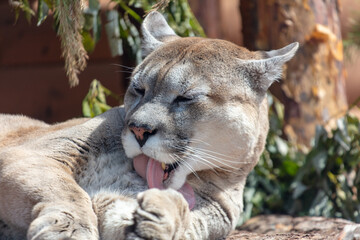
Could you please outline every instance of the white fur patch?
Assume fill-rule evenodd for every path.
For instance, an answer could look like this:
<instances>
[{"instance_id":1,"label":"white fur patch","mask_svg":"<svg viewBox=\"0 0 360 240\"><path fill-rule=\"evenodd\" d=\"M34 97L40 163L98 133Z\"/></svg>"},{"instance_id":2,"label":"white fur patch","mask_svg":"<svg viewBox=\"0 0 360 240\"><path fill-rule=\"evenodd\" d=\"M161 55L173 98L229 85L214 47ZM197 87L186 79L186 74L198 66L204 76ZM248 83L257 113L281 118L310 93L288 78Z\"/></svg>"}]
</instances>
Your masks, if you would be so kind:
<instances>
[{"instance_id":1,"label":"white fur patch","mask_svg":"<svg viewBox=\"0 0 360 240\"><path fill-rule=\"evenodd\" d=\"M140 147L135 137L131 132L129 129L126 129L122 136L122 141L125 152L127 156L127 157L132 158L141 154L142 154Z\"/></svg>"},{"instance_id":2,"label":"white fur patch","mask_svg":"<svg viewBox=\"0 0 360 240\"><path fill-rule=\"evenodd\" d=\"M166 182L167 187L177 190L181 188L184 184L186 181L187 176L191 173L191 171L183 165L181 166L179 166L174 172L173 177L172 175L168 182Z\"/></svg>"},{"instance_id":3,"label":"white fur patch","mask_svg":"<svg viewBox=\"0 0 360 240\"><path fill-rule=\"evenodd\" d=\"M142 150L144 154L161 162L168 163L172 163L173 161L169 156L169 154L165 152L164 147L163 149L161 137L158 133L157 135L156 135L149 137L149 138L146 143L143 147Z\"/></svg>"},{"instance_id":4,"label":"white fur patch","mask_svg":"<svg viewBox=\"0 0 360 240\"><path fill-rule=\"evenodd\" d=\"M133 215L136 209L137 205L136 201L130 201L118 200L113 203L113 205L105 212L105 216L103 224L104 230L103 228L103 232L102 239L125 239L125 233L126 227L134 224Z\"/></svg>"}]
</instances>

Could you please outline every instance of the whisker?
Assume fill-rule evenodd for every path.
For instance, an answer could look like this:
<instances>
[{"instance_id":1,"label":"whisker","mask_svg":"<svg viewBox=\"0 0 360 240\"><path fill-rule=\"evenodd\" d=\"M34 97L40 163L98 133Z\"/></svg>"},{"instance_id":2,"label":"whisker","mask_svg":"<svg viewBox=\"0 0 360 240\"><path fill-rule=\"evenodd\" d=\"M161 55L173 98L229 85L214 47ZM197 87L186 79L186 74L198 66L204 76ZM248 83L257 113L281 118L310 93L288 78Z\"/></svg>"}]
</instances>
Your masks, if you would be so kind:
<instances>
[{"instance_id":1,"label":"whisker","mask_svg":"<svg viewBox=\"0 0 360 240\"><path fill-rule=\"evenodd\" d=\"M210 166L221 169L221 166L217 165L217 164L210 161L205 158L204 158L198 154L194 153L192 156L195 161L195 157L196 159L197 160L201 160L199 161L205 164L207 164L207 166Z\"/></svg>"},{"instance_id":2,"label":"whisker","mask_svg":"<svg viewBox=\"0 0 360 240\"><path fill-rule=\"evenodd\" d=\"M174 154L173 158L174 156L177 160L178 161L182 163L183 163L183 165L187 168L200 180L200 178L197 173L192 167L192 166L183 159L181 158L176 154ZM173 159L175 160L174 157Z\"/></svg>"},{"instance_id":3,"label":"whisker","mask_svg":"<svg viewBox=\"0 0 360 240\"><path fill-rule=\"evenodd\" d=\"M200 178L195 170L186 160L182 159L178 156L176 155L182 162L184 165L185 163L185 167L186 165L190 171L200 180Z\"/></svg>"},{"instance_id":4,"label":"whisker","mask_svg":"<svg viewBox=\"0 0 360 240\"><path fill-rule=\"evenodd\" d=\"M237 158L227 155L217 152L207 149L201 148L197 148L203 151L204 152L212 153L213 154L224 157L229 158L235 159Z\"/></svg>"},{"instance_id":5,"label":"whisker","mask_svg":"<svg viewBox=\"0 0 360 240\"><path fill-rule=\"evenodd\" d=\"M231 169L238 170L238 168L234 167L215 158L204 155L201 156L204 158L205 157L209 157L210 160L213 160L218 163L222 164L226 167L230 168ZM220 168L225 169L224 167L217 166ZM199 155L201 155L201 154L202 153L198 154ZM207 160L210 162L212 161Z\"/></svg>"},{"instance_id":6,"label":"whisker","mask_svg":"<svg viewBox=\"0 0 360 240\"><path fill-rule=\"evenodd\" d=\"M132 72L132 71L118 70L120 71L116 71L114 72L121 73L127 73L131 74Z\"/></svg>"},{"instance_id":7,"label":"whisker","mask_svg":"<svg viewBox=\"0 0 360 240\"><path fill-rule=\"evenodd\" d=\"M208 149L196 147L197 152L198 151L201 151L203 154L217 159L225 162L232 163L236 163L236 164L240 163L244 164L248 164L251 162L241 162L237 160L236 159L235 157L227 155L217 152ZM230 159L233 159L237 161L232 161L228 159ZM227 159L223 159L226 158L228 158ZM189 147L191 146L186 146ZM222 157L224 158L219 158ZM217 155L219 156L216 156Z\"/></svg>"},{"instance_id":8,"label":"whisker","mask_svg":"<svg viewBox=\"0 0 360 240\"><path fill-rule=\"evenodd\" d=\"M116 66L121 66L119 67L125 68L131 70L135 69L135 67L131 67L120 64L118 64L112 63L114 64L110 64Z\"/></svg>"},{"instance_id":9,"label":"whisker","mask_svg":"<svg viewBox=\"0 0 360 240\"><path fill-rule=\"evenodd\" d=\"M195 157L191 154L197 154L188 146L178 146L172 145L173 148L183 151L188 151L184 153L187 155L188 159L189 158L195 161L197 160L192 157ZM192 171L192 172L197 175L198 179L200 179L198 175L194 169L193 171L193 169L185 160L181 158L176 154L175 154L179 160L188 165L188 166L192 168L188 170ZM211 165L205 162L202 162L203 164L207 166L216 174L219 174L216 171L213 166L216 166L214 167L219 167L216 165L211 166Z\"/></svg>"},{"instance_id":10,"label":"whisker","mask_svg":"<svg viewBox=\"0 0 360 240\"><path fill-rule=\"evenodd\" d=\"M213 156L197 151L197 149L193 149L193 151L197 157L201 157L201 159L205 160L204 156L205 157L210 157L210 159L216 161L216 162L224 165L229 168L237 170L239 169L223 162L222 160L221 162L221 159L214 158ZM209 163L214 164L215 166L224 170L226 168L223 168L206 159Z\"/></svg>"},{"instance_id":11,"label":"whisker","mask_svg":"<svg viewBox=\"0 0 360 240\"><path fill-rule=\"evenodd\" d=\"M227 155L217 152L207 149L203 148L196 147L197 149L201 149L202 151L207 152L220 156L228 158L236 159L237 158ZM210 144L203 142L206 144L210 146Z\"/></svg>"},{"instance_id":12,"label":"whisker","mask_svg":"<svg viewBox=\"0 0 360 240\"><path fill-rule=\"evenodd\" d=\"M206 162L200 161L202 163L200 164L202 164L208 167L208 170L210 170L216 174L217 175L219 175L215 167ZM198 161L200 160L195 159L194 156L191 156L190 159L194 161Z\"/></svg>"},{"instance_id":13,"label":"whisker","mask_svg":"<svg viewBox=\"0 0 360 240\"><path fill-rule=\"evenodd\" d=\"M213 153L216 154L216 152L210 151L205 150L207 149L203 149L197 148L196 150L203 154L204 155L205 155L218 160L222 162L232 163L237 164L241 163L244 164L249 164L250 162L233 161L215 156L208 153L207 152ZM228 157L229 156L223 155L224 157ZM235 159L234 157L233 159Z\"/></svg>"},{"instance_id":14,"label":"whisker","mask_svg":"<svg viewBox=\"0 0 360 240\"><path fill-rule=\"evenodd\" d=\"M211 144L202 140L198 139L195 139L193 138L189 140L190 144L191 142L196 143L202 143L208 146L211 146Z\"/></svg>"},{"instance_id":15,"label":"whisker","mask_svg":"<svg viewBox=\"0 0 360 240\"><path fill-rule=\"evenodd\" d=\"M217 175L218 175L217 169L222 169L222 168L211 162L196 155L192 155L191 158L192 160L200 162L200 163L205 165L210 168L208 169L211 170Z\"/></svg>"},{"instance_id":16,"label":"whisker","mask_svg":"<svg viewBox=\"0 0 360 240\"><path fill-rule=\"evenodd\" d=\"M196 157L197 159L202 160L205 165L205 162L209 163L207 164L206 165L209 167L214 168L211 166L224 170L228 170L204 158L205 156L206 158L205 154L192 147L188 146L184 146L186 147L181 147L184 149L193 154L192 157ZM212 156L207 154L210 158L219 163L222 163L222 162L220 158L216 159ZM231 166L225 163L223 163L224 165L228 167L234 169L238 169L236 168ZM212 166L208 165L211 164Z\"/></svg>"},{"instance_id":17,"label":"whisker","mask_svg":"<svg viewBox=\"0 0 360 240\"><path fill-rule=\"evenodd\" d=\"M204 155L218 160L221 161L232 163L240 163L237 161L233 161L222 158L216 156L206 152L206 151L203 150L205 149L195 148L196 151Z\"/></svg>"},{"instance_id":18,"label":"whisker","mask_svg":"<svg viewBox=\"0 0 360 240\"><path fill-rule=\"evenodd\" d=\"M187 155L188 158L194 161L199 161L199 163L204 164L217 174L216 168L217 169L229 172L234 173L238 171L243 171L241 168L235 167L231 165L232 163L237 164L246 164L249 162L232 161L228 159L223 158L229 158L236 159L230 156L210 150L191 146L175 146L174 144L173 148L183 152ZM176 155L177 159L189 165L185 160L180 157L181 156ZM190 171L194 172L192 167L187 166ZM201 140L198 141L205 143Z\"/></svg>"}]
</instances>

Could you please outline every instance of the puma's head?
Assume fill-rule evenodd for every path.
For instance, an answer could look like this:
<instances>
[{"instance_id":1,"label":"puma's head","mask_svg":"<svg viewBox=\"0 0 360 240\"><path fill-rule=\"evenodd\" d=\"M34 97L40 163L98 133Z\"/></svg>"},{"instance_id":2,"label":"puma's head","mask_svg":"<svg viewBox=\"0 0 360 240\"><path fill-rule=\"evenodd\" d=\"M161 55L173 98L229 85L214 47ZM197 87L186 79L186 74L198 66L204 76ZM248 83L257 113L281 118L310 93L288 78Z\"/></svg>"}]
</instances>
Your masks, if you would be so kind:
<instances>
[{"instance_id":1,"label":"puma's head","mask_svg":"<svg viewBox=\"0 0 360 240\"><path fill-rule=\"evenodd\" d=\"M140 157L155 160L158 164L165 163L166 169L161 177L164 186L178 189L182 187L191 172L210 169L233 172L239 171L247 174L256 163L264 145L268 127L266 99L266 92L270 85L281 76L283 64L292 58L298 47L298 43L293 43L281 49L267 52L252 52L226 41L194 37L182 38L174 33L161 14L152 11L145 20L142 27L143 37L142 51L145 59L133 72L131 82L125 96L126 126L122 135L124 148L128 157L133 158ZM149 175L150 169L145 169Z\"/></svg>"}]
</instances>

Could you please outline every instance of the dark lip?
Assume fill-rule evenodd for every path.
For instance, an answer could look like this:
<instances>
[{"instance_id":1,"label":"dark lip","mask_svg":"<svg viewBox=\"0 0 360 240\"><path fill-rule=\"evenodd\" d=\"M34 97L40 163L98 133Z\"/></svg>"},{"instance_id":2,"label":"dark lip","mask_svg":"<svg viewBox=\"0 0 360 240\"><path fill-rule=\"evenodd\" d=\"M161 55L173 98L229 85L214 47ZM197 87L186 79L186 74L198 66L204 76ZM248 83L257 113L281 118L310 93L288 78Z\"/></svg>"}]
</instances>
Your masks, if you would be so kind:
<instances>
[{"instance_id":1,"label":"dark lip","mask_svg":"<svg viewBox=\"0 0 360 240\"><path fill-rule=\"evenodd\" d=\"M179 162L177 162L170 164L166 164L165 167L163 179L163 182L167 180L172 172L179 166Z\"/></svg>"}]
</instances>

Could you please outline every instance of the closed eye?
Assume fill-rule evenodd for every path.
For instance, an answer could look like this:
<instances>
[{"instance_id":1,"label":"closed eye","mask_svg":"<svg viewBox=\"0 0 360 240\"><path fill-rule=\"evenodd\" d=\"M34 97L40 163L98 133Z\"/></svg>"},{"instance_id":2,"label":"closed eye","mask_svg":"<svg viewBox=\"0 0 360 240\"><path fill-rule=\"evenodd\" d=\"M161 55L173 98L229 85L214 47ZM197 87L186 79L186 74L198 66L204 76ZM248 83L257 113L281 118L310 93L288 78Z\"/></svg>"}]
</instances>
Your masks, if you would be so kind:
<instances>
[{"instance_id":1,"label":"closed eye","mask_svg":"<svg viewBox=\"0 0 360 240\"><path fill-rule=\"evenodd\" d=\"M138 95L143 96L145 95L145 89L136 87L134 87L134 90Z\"/></svg>"},{"instance_id":2,"label":"closed eye","mask_svg":"<svg viewBox=\"0 0 360 240\"><path fill-rule=\"evenodd\" d=\"M178 96L174 99L174 103L186 103L191 101L195 99L191 97L179 96Z\"/></svg>"}]
</instances>

